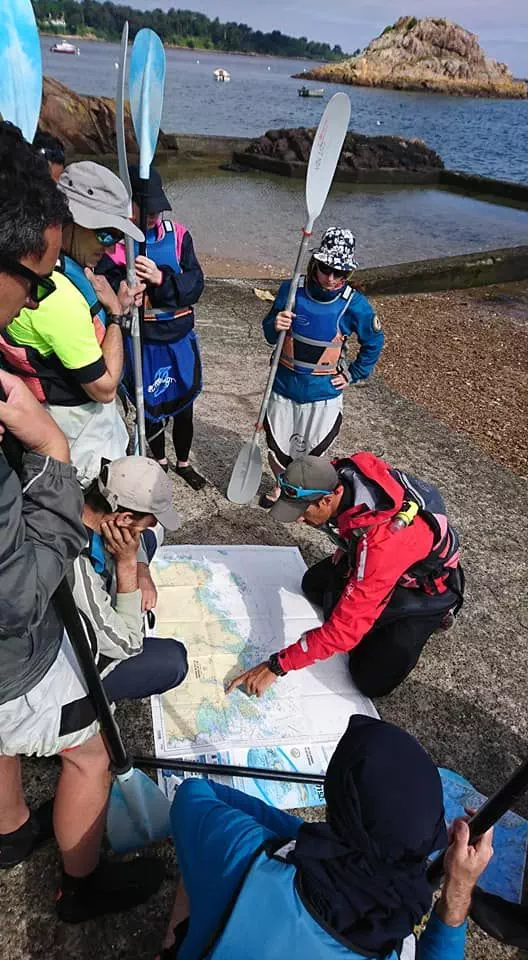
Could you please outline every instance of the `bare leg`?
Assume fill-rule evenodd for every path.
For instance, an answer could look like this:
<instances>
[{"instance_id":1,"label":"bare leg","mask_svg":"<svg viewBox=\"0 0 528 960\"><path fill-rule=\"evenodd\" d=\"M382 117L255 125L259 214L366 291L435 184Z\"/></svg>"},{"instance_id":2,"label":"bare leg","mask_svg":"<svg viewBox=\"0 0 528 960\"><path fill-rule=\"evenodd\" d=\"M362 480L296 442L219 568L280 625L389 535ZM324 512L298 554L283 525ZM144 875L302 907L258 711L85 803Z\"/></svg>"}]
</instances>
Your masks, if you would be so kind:
<instances>
[{"instance_id":1,"label":"bare leg","mask_svg":"<svg viewBox=\"0 0 528 960\"><path fill-rule=\"evenodd\" d=\"M187 894L182 879L180 878L177 889L176 896L167 931L162 945L163 949L168 949L174 944L175 940L174 932L175 928L189 916L190 912L190 906Z\"/></svg>"},{"instance_id":2,"label":"bare leg","mask_svg":"<svg viewBox=\"0 0 528 960\"><path fill-rule=\"evenodd\" d=\"M73 877L84 877L91 873L98 864L111 779L108 755L101 736L97 735L81 746L61 754L62 772L58 783L54 807L54 831L62 856L65 873Z\"/></svg>"},{"instance_id":3,"label":"bare leg","mask_svg":"<svg viewBox=\"0 0 528 960\"><path fill-rule=\"evenodd\" d=\"M19 757L13 757L1 756L0 761L0 834L9 834L19 829L29 819L30 811L25 801L21 776L21 765Z\"/></svg>"},{"instance_id":4,"label":"bare leg","mask_svg":"<svg viewBox=\"0 0 528 960\"><path fill-rule=\"evenodd\" d=\"M268 462L271 470L276 480L278 478L279 474L283 472L284 468L277 460L272 452L268 451ZM277 483L267 496L271 500L277 500L280 495L280 487Z\"/></svg>"}]
</instances>

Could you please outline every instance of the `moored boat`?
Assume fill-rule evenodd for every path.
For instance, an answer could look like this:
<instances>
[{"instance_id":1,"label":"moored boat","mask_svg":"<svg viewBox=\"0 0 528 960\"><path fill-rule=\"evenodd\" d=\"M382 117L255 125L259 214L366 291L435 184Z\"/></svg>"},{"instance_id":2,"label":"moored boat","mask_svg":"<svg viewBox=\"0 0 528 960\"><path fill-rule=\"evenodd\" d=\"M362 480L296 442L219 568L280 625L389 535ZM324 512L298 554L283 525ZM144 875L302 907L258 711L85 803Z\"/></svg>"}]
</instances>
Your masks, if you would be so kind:
<instances>
[{"instance_id":1,"label":"moored boat","mask_svg":"<svg viewBox=\"0 0 528 960\"><path fill-rule=\"evenodd\" d=\"M298 88L298 95L301 97L315 97L320 98L324 96L324 88L311 88L304 86L300 87L302 88Z\"/></svg>"},{"instance_id":2,"label":"moored boat","mask_svg":"<svg viewBox=\"0 0 528 960\"><path fill-rule=\"evenodd\" d=\"M72 55L80 55L80 48L75 46L72 44L65 41L59 41L50 48L50 52L57 53Z\"/></svg>"},{"instance_id":3,"label":"moored boat","mask_svg":"<svg viewBox=\"0 0 528 960\"><path fill-rule=\"evenodd\" d=\"M216 81L221 82L230 82L231 77L229 72L222 68L219 68L214 71L214 76Z\"/></svg>"}]
</instances>

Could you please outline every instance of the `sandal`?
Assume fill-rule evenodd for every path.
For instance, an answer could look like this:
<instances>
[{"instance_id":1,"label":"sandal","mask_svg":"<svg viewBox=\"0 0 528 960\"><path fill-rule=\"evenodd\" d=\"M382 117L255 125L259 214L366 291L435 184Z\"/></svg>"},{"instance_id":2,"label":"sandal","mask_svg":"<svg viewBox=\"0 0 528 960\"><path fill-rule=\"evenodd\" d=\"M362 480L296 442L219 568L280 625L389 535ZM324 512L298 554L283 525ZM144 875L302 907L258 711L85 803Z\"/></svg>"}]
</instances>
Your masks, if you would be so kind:
<instances>
[{"instance_id":1,"label":"sandal","mask_svg":"<svg viewBox=\"0 0 528 960\"><path fill-rule=\"evenodd\" d=\"M201 490L206 484L206 479L201 475L191 466L187 465L182 467L178 466L175 467L175 471L190 487L196 491Z\"/></svg>"},{"instance_id":2,"label":"sandal","mask_svg":"<svg viewBox=\"0 0 528 960\"><path fill-rule=\"evenodd\" d=\"M277 502L279 498L271 498L268 494L262 493L259 499L259 506L267 510L271 509Z\"/></svg>"}]
</instances>

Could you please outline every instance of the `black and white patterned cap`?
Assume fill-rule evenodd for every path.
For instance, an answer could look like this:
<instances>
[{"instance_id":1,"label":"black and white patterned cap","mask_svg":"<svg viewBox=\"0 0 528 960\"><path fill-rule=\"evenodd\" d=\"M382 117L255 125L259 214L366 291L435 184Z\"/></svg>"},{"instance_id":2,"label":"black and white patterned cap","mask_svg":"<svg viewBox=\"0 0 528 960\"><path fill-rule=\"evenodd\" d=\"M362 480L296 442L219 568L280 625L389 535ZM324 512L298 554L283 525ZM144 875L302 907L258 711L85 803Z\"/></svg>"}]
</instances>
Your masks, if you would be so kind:
<instances>
[{"instance_id":1,"label":"black and white patterned cap","mask_svg":"<svg viewBox=\"0 0 528 960\"><path fill-rule=\"evenodd\" d=\"M336 269L345 271L357 269L359 265L355 258L355 246L356 242L353 234L350 230L336 227L332 227L326 230L322 238L320 247L313 255L315 260L333 267Z\"/></svg>"}]
</instances>

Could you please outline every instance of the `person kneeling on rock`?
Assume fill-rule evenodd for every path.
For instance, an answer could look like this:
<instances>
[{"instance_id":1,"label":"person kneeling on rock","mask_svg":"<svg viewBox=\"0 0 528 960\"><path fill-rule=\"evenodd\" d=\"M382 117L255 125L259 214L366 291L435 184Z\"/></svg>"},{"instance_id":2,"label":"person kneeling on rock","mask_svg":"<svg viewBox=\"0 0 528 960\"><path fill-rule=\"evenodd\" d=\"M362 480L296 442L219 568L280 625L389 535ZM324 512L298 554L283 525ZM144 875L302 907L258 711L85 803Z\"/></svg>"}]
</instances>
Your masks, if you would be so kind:
<instances>
[{"instance_id":1,"label":"person kneeling on rock","mask_svg":"<svg viewBox=\"0 0 528 960\"><path fill-rule=\"evenodd\" d=\"M458 535L448 523L441 494L434 486L392 467L372 453L363 452L334 461L308 456L297 459L279 477L281 494L270 515L282 522L304 522L324 530L338 547L337 552L307 570L301 586L309 600L323 608L324 625L304 633L297 642L235 679L228 690L243 684L250 694L260 695L279 677L339 653L348 652L351 677L363 695L376 697L387 695L405 679L417 663L425 643L434 631L449 627L463 604L464 576L459 560Z\"/></svg>"}]
</instances>

